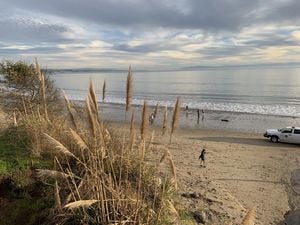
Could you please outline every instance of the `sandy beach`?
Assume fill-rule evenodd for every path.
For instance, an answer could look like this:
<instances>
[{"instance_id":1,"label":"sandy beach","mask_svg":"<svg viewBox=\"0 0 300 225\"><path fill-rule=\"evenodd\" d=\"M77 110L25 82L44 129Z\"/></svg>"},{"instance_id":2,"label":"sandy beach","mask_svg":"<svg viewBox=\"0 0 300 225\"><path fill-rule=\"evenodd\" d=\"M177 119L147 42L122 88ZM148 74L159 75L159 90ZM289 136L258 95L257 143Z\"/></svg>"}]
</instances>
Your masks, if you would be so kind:
<instances>
[{"instance_id":1,"label":"sandy beach","mask_svg":"<svg viewBox=\"0 0 300 225\"><path fill-rule=\"evenodd\" d=\"M235 132L216 130L211 130L179 129L176 133L172 144L168 145L168 136L162 137L160 128L152 126L149 130L149 134L154 131L153 151L148 154L148 160L153 163L157 163L162 155L166 147L170 150L175 160L179 185L179 191L178 202L184 203L186 207L195 212L204 211L212 224L231 224L230 221L234 221L233 224L240 224L246 209L252 208L256 208L256 225L278 224L282 221L286 212L292 208L294 208L292 200L294 199L290 189L290 173L300 166L299 146L295 145L279 143L272 143L268 140L263 138L262 134ZM199 154L203 146L207 149L207 168L200 167ZM117 126L114 122L113 127Z\"/></svg>"}]
</instances>

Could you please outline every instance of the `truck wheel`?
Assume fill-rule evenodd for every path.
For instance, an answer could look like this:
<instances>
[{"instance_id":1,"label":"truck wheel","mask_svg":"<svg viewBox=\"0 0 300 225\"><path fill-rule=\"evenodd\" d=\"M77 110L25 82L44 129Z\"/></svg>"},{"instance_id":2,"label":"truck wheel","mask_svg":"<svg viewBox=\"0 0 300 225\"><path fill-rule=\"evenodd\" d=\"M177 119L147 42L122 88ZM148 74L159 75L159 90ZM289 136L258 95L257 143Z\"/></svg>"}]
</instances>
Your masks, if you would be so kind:
<instances>
[{"instance_id":1,"label":"truck wheel","mask_svg":"<svg viewBox=\"0 0 300 225\"><path fill-rule=\"evenodd\" d=\"M274 143L278 142L278 137L276 136L272 136L271 139L272 142Z\"/></svg>"}]
</instances>

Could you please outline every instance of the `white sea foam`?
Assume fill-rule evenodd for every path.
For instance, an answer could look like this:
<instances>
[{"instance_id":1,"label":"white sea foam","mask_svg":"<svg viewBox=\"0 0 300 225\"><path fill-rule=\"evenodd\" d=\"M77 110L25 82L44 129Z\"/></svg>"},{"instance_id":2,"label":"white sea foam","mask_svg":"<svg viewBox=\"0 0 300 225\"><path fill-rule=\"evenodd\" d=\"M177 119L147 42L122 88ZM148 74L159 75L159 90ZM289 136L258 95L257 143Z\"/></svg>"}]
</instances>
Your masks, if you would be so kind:
<instances>
[{"instance_id":1,"label":"white sea foam","mask_svg":"<svg viewBox=\"0 0 300 225\"><path fill-rule=\"evenodd\" d=\"M261 104L256 104L234 103L222 103L200 102L196 102L190 101L188 102L182 102L182 107L188 106L190 110L191 109L200 109L218 111L234 112L243 113L251 113L267 115L289 116L296 117L300 117L300 107L291 105ZM111 96L106 98L106 103L117 104L125 104L125 98L113 97ZM67 94L70 100L84 101L85 97L82 95L69 95ZM173 107L176 99L173 101L159 101L160 105L164 106ZM132 104L137 105L143 105L144 99L132 98ZM151 99L147 99L148 105L150 106L154 106L157 104L157 100ZM98 101L100 102L102 101L99 97Z\"/></svg>"}]
</instances>

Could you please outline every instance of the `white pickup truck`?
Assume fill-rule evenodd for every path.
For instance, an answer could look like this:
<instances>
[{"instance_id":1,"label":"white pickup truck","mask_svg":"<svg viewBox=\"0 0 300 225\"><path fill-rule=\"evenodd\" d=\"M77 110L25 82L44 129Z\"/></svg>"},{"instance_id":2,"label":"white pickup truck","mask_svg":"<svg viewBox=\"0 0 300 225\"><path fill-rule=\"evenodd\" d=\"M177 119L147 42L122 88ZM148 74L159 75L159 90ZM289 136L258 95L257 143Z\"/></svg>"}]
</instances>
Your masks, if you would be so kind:
<instances>
[{"instance_id":1,"label":"white pickup truck","mask_svg":"<svg viewBox=\"0 0 300 225\"><path fill-rule=\"evenodd\" d=\"M277 129L269 129L264 133L264 137L270 138L271 141L275 143L276 142L284 142L291 143L300 144L300 127L285 127L287 128Z\"/></svg>"}]
</instances>

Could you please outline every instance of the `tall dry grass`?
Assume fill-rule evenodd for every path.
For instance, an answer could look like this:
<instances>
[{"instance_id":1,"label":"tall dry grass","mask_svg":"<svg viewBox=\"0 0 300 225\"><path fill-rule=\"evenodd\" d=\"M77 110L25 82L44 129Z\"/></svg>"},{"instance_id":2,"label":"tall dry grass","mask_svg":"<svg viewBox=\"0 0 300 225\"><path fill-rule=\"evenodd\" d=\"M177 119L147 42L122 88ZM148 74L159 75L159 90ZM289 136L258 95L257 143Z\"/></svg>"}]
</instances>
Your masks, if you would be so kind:
<instances>
[{"instance_id":1,"label":"tall dry grass","mask_svg":"<svg viewBox=\"0 0 300 225\"><path fill-rule=\"evenodd\" d=\"M172 175L172 182L176 185L173 187L177 188L177 176L175 164L173 160L173 158L169 150L167 148L165 152L166 153L164 153L159 162L158 166L160 166L165 162L167 161L169 164L169 168Z\"/></svg>"},{"instance_id":2,"label":"tall dry grass","mask_svg":"<svg viewBox=\"0 0 300 225\"><path fill-rule=\"evenodd\" d=\"M76 129L77 129L77 125L74 114L72 111L71 105L70 102L66 96L64 92L63 93L64 99L66 104L67 110L69 114L69 119L70 117L71 122L75 128Z\"/></svg>"},{"instance_id":3,"label":"tall dry grass","mask_svg":"<svg viewBox=\"0 0 300 225\"><path fill-rule=\"evenodd\" d=\"M141 139L135 139L134 112L132 113L130 129L124 134L128 137L128 142L124 143L123 136L114 135L114 131L104 125L100 115L98 102L93 84L91 81L84 111L82 115L65 96L66 112L62 117L56 117L45 113L41 113L24 103L25 113L18 123L28 131L34 153L39 154L43 152L53 155L55 161L53 170L37 170L37 178L47 181L53 185L54 213L45 224L128 224L170 224L177 219L178 215L172 201L172 195L176 189L176 170L172 156L168 153L166 163L169 169L164 174L158 173L159 166L151 165L145 161L145 157L151 148L154 136L153 132L146 144L147 116L147 101L144 102L140 131ZM130 67L128 75L130 83L127 87L127 99L131 99L132 76ZM126 102L126 106L130 107L130 100Z\"/></svg>"},{"instance_id":4,"label":"tall dry grass","mask_svg":"<svg viewBox=\"0 0 300 225\"><path fill-rule=\"evenodd\" d=\"M134 127L135 113L133 109L132 113L130 125L129 137L128 148L131 153L132 151L134 146L135 140L135 125Z\"/></svg>"},{"instance_id":5,"label":"tall dry grass","mask_svg":"<svg viewBox=\"0 0 300 225\"><path fill-rule=\"evenodd\" d=\"M246 215L243 220L242 225L254 225L255 223L255 209L253 208L251 209L249 209L246 214Z\"/></svg>"},{"instance_id":6,"label":"tall dry grass","mask_svg":"<svg viewBox=\"0 0 300 225\"><path fill-rule=\"evenodd\" d=\"M172 142L172 138L175 131L177 127L178 121L179 123L180 111L180 99L178 96L173 110L173 113L171 126L170 143Z\"/></svg>"},{"instance_id":7,"label":"tall dry grass","mask_svg":"<svg viewBox=\"0 0 300 225\"><path fill-rule=\"evenodd\" d=\"M135 116L135 112L133 109L132 113L130 125L130 136L133 132L134 130L134 124Z\"/></svg>"},{"instance_id":8,"label":"tall dry grass","mask_svg":"<svg viewBox=\"0 0 300 225\"><path fill-rule=\"evenodd\" d=\"M167 122L168 112L167 105L166 105L164 110L163 119L162 131L162 135L164 136L167 129Z\"/></svg>"},{"instance_id":9,"label":"tall dry grass","mask_svg":"<svg viewBox=\"0 0 300 225\"><path fill-rule=\"evenodd\" d=\"M50 224L143 224L169 224L176 220L178 214L172 202L172 194L176 188L176 169L170 153L166 162L170 169L170 176L161 176L157 171L158 167L149 165L145 160L145 156L153 140L153 134L150 138L146 148L145 142L147 125L147 102L144 102L141 125L141 140L135 140L134 133L134 113L132 113L130 128L127 133L129 137L128 144L124 145L122 137L113 135L113 132L103 125L97 109L96 94L91 84L86 102L86 115L80 116L81 120L76 121L76 127L66 122L60 131L64 135L56 135L52 132L46 130L42 138L52 149L52 154L55 155L56 165L55 170L41 170L37 171L39 179L55 180L53 181L54 215L45 223ZM69 101L66 99L67 108L69 117L76 117ZM163 180L157 184L157 179ZM133 144L138 141L137 145Z\"/></svg>"},{"instance_id":10,"label":"tall dry grass","mask_svg":"<svg viewBox=\"0 0 300 225\"><path fill-rule=\"evenodd\" d=\"M129 66L127 78L126 89L126 103L125 108L127 113L128 112L131 106L132 92L132 73L131 66Z\"/></svg>"},{"instance_id":11,"label":"tall dry grass","mask_svg":"<svg viewBox=\"0 0 300 225\"><path fill-rule=\"evenodd\" d=\"M102 100L104 103L106 96L106 81L105 79L103 84L102 91Z\"/></svg>"},{"instance_id":12,"label":"tall dry grass","mask_svg":"<svg viewBox=\"0 0 300 225\"><path fill-rule=\"evenodd\" d=\"M26 143L28 148L34 156L40 156L44 154L52 153L52 147L50 147L48 142L45 140L44 135L45 132L56 138L61 137L66 137L67 135L65 134L64 127L65 119L62 117L52 117L50 120L47 115L39 113L39 108L31 108L25 105L25 107L28 107L26 114L25 112L19 116L17 121L18 127L18 132L22 133L22 135L26 135L27 139Z\"/></svg>"},{"instance_id":13,"label":"tall dry grass","mask_svg":"<svg viewBox=\"0 0 300 225\"><path fill-rule=\"evenodd\" d=\"M157 103L154 110L154 117L155 119L157 115L159 110L159 102L157 102Z\"/></svg>"},{"instance_id":14,"label":"tall dry grass","mask_svg":"<svg viewBox=\"0 0 300 225\"><path fill-rule=\"evenodd\" d=\"M39 64L37 60L37 58L35 58L35 61L37 74L39 78L41 91L41 95L43 100L43 104L45 116L47 119L48 120L49 120L47 107L46 96L45 78L45 77L40 68Z\"/></svg>"},{"instance_id":15,"label":"tall dry grass","mask_svg":"<svg viewBox=\"0 0 300 225\"><path fill-rule=\"evenodd\" d=\"M147 121L147 102L148 101L144 100L143 109L142 108L141 123L140 129L141 139L144 140L145 140L146 131L148 123L147 125L147 123L148 119Z\"/></svg>"}]
</instances>

